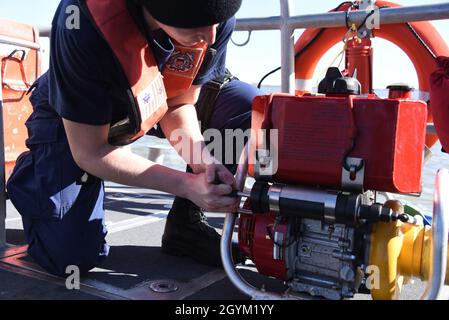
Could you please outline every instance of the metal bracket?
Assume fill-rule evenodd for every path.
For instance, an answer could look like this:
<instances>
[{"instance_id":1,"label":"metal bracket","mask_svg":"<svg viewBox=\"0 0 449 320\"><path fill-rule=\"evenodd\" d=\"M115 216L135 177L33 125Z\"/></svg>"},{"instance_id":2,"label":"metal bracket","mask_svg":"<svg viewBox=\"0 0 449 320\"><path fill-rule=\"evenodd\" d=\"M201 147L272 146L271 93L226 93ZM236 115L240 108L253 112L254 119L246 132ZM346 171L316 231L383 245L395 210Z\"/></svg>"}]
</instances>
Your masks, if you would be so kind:
<instances>
[{"instance_id":1,"label":"metal bracket","mask_svg":"<svg viewBox=\"0 0 449 320\"><path fill-rule=\"evenodd\" d=\"M149 289L157 293L171 293L176 291L180 288L179 287L173 280L167 279L165 280L160 280L152 281L149 285Z\"/></svg>"},{"instance_id":2,"label":"metal bracket","mask_svg":"<svg viewBox=\"0 0 449 320\"><path fill-rule=\"evenodd\" d=\"M235 46L239 47L243 47L247 45L250 41L252 33L252 30L250 30L249 29L247 38L244 42L240 43L236 43L232 38L231 36L231 41Z\"/></svg>"},{"instance_id":3,"label":"metal bracket","mask_svg":"<svg viewBox=\"0 0 449 320\"><path fill-rule=\"evenodd\" d=\"M269 202L269 208L271 212L278 214L280 213L280 198L282 190L282 186L275 184L270 187L268 192Z\"/></svg>"},{"instance_id":4,"label":"metal bracket","mask_svg":"<svg viewBox=\"0 0 449 320\"><path fill-rule=\"evenodd\" d=\"M282 244L284 240L284 234L280 232L275 232L274 236L273 253L273 259L278 261L283 259L283 250L282 246L277 245L280 244Z\"/></svg>"},{"instance_id":5,"label":"metal bracket","mask_svg":"<svg viewBox=\"0 0 449 320\"><path fill-rule=\"evenodd\" d=\"M359 3L359 8L362 10L366 10L366 9L374 6L375 4L376 3L372 0L361 0Z\"/></svg>"},{"instance_id":6,"label":"metal bracket","mask_svg":"<svg viewBox=\"0 0 449 320\"><path fill-rule=\"evenodd\" d=\"M368 39L372 38L372 30L371 30L365 27L367 26L362 26L358 31L357 35L358 35L359 38L364 39Z\"/></svg>"},{"instance_id":7,"label":"metal bracket","mask_svg":"<svg viewBox=\"0 0 449 320\"><path fill-rule=\"evenodd\" d=\"M366 15L366 16L365 20L363 24L358 26L358 37L364 39L368 39L373 37L372 30L366 24L368 20L372 16L378 14L378 7L376 6L374 1L370 0L363 0L359 2L359 11L365 11Z\"/></svg>"},{"instance_id":8,"label":"metal bracket","mask_svg":"<svg viewBox=\"0 0 449 320\"><path fill-rule=\"evenodd\" d=\"M264 180L271 177L274 173L273 163L272 158L270 155L270 150L264 149L259 149L254 152L256 153L255 158L256 159L254 167L254 174L256 179L260 179Z\"/></svg>"},{"instance_id":9,"label":"metal bracket","mask_svg":"<svg viewBox=\"0 0 449 320\"><path fill-rule=\"evenodd\" d=\"M351 171L346 170L343 166L342 171L342 189L348 191L363 192L364 181L365 171L365 164L363 159L359 158L355 158L347 157L346 161ZM362 167L357 170L360 165Z\"/></svg>"}]
</instances>

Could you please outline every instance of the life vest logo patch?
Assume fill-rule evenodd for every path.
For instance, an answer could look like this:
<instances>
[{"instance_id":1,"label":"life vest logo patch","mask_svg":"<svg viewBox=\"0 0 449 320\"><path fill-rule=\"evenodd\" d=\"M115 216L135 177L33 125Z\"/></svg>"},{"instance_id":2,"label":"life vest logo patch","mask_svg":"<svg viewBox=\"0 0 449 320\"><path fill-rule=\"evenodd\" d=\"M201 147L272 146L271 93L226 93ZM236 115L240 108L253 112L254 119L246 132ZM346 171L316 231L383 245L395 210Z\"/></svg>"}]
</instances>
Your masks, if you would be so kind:
<instances>
[{"instance_id":1,"label":"life vest logo patch","mask_svg":"<svg viewBox=\"0 0 449 320\"><path fill-rule=\"evenodd\" d=\"M194 67L195 53L188 53L190 52L184 53L183 53L179 51L173 53L166 65L167 68L173 71L182 72L187 72L193 68Z\"/></svg>"},{"instance_id":2,"label":"life vest logo patch","mask_svg":"<svg viewBox=\"0 0 449 320\"><path fill-rule=\"evenodd\" d=\"M176 46L174 53L170 57L166 64L164 73L169 73L184 77L193 79L197 73L200 66L201 58L202 60L204 50L201 48L197 48L180 46Z\"/></svg>"}]
</instances>

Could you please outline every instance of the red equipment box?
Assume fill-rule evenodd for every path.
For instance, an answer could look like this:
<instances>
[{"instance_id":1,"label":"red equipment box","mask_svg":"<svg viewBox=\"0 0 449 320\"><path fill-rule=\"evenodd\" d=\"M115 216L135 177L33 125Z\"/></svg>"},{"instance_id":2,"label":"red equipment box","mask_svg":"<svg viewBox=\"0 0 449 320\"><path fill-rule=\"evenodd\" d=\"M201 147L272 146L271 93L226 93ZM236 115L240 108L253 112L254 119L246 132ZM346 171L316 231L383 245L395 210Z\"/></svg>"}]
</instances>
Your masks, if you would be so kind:
<instances>
[{"instance_id":1,"label":"red equipment box","mask_svg":"<svg viewBox=\"0 0 449 320\"><path fill-rule=\"evenodd\" d=\"M355 133L355 146L347 156L354 158L361 158L365 161L364 189L398 193L420 193L426 129L427 105L421 101L401 99L382 99L375 97L357 97L294 96L282 94L276 94L269 96L258 96L253 103L252 129L278 129L278 143L274 145L277 150L278 163L277 170L271 179L277 182L292 183L342 189L342 176L343 160L351 145L351 133ZM263 140L253 134L249 157L249 173L254 176L255 152L263 146Z\"/></svg>"}]
</instances>

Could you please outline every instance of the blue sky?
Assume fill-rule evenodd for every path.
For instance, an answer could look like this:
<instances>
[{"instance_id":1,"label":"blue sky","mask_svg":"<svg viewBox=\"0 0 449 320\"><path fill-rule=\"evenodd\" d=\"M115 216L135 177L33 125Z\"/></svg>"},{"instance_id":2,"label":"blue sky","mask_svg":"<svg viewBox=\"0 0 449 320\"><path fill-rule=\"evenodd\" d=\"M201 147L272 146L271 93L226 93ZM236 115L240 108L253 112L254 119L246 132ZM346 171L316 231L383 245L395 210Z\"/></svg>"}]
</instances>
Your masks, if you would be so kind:
<instances>
[{"instance_id":1,"label":"blue sky","mask_svg":"<svg viewBox=\"0 0 449 320\"><path fill-rule=\"evenodd\" d=\"M279 31L266 31L264 32L253 32L250 43L244 47L237 47L232 44L229 45L228 58L228 66L241 80L256 84L265 73L280 65L280 42ZM374 43L375 49L375 75L374 82L376 88L383 88L390 83L397 82L407 82L417 87L417 81L416 74L410 61L399 49L383 40L375 39ZM7 18L40 26L49 25L59 0L0 0L0 17ZM279 0L243 0L242 9L237 13L237 18L274 16L279 14ZM294 14L304 14L325 12L339 5L343 0L295 0ZM323 59L314 77L318 80L342 47L332 49ZM415 5L447 2L447 0L396 0L395 2L404 5ZM434 24L449 44L449 21L435 21ZM233 38L237 42L243 42L246 38L246 33L235 33ZM266 84L280 84L279 75L267 79ZM298 30L296 34L300 35L303 30Z\"/></svg>"}]
</instances>

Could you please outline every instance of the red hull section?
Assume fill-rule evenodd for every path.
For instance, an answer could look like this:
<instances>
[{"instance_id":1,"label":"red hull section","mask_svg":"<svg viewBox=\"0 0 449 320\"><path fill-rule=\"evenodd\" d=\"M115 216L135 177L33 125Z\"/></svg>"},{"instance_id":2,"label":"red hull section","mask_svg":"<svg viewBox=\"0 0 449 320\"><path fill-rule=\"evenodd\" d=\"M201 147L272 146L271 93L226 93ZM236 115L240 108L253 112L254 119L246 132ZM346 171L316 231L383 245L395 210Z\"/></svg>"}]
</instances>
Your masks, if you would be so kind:
<instances>
[{"instance_id":1,"label":"red hull section","mask_svg":"<svg viewBox=\"0 0 449 320\"><path fill-rule=\"evenodd\" d=\"M40 74L40 69L39 34L37 30L30 26L7 20L0 19L0 46L1 74L3 114L5 148L6 178L7 180L15 164L16 159L22 152L26 151L25 141L28 136L27 130L24 123L32 112L32 107L26 94L30 85L35 81ZM21 44L9 44L14 42Z\"/></svg>"}]
</instances>

